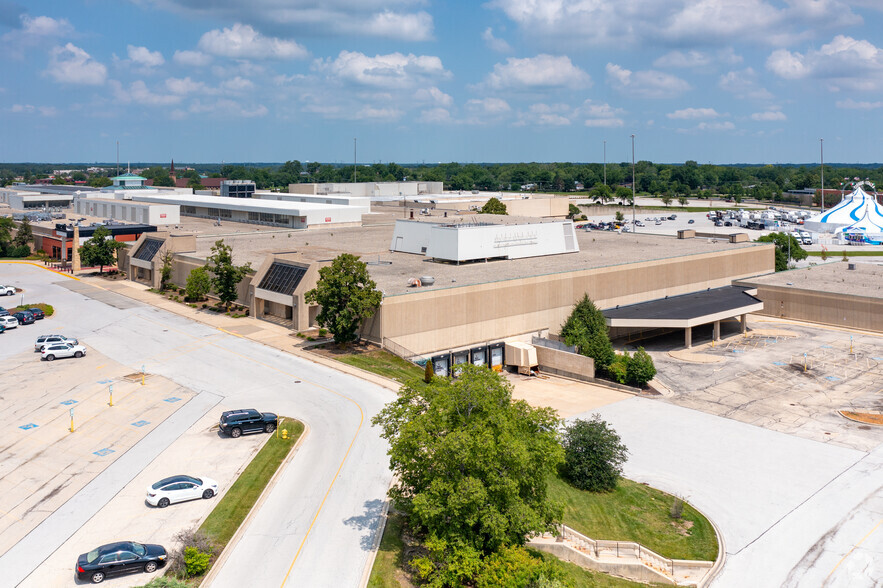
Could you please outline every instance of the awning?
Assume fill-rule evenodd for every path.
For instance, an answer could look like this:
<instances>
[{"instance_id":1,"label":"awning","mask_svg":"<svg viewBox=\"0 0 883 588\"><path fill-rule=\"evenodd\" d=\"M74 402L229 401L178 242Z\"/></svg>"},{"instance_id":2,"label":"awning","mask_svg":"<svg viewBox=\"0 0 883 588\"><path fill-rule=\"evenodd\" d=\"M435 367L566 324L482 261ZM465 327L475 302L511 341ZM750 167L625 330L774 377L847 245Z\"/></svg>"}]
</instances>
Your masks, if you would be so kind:
<instances>
[{"instance_id":1,"label":"awning","mask_svg":"<svg viewBox=\"0 0 883 588\"><path fill-rule=\"evenodd\" d=\"M609 327L676 328L686 328L709 323L763 310L763 302L754 296L756 289L733 286L727 286L708 290L604 310L602 312Z\"/></svg>"}]
</instances>

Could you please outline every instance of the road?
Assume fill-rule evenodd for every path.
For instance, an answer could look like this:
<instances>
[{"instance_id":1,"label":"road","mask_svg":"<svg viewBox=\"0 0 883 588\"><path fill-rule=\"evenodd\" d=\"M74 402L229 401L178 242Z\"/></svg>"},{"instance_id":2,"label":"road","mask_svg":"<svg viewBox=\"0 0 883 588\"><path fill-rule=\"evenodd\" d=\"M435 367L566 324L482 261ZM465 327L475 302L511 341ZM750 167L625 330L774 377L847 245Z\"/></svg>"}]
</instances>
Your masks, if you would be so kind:
<instances>
[{"instance_id":1,"label":"road","mask_svg":"<svg viewBox=\"0 0 883 588\"><path fill-rule=\"evenodd\" d=\"M378 526L380 507L391 478L385 445L369 420L394 395L389 390L240 337L236 337L193 321L31 266L1 264L2 279L24 289L25 302L48 302L58 313L40 327L73 335L116 362L160 375L214 401L198 411L150 433L136 449L146 453L122 463L112 480L102 479L114 488L131 480L163 445L182 433L218 401L295 417L307 423L310 433L214 581L214 586L252 585L269 586L358 586ZM34 569L22 564L24 552L33 561L43 561L77 529L83 517L103 506L108 488L92 489L91 501L72 499L0 559L0 574L18 584ZM0 360L20 351L0 346Z\"/></svg>"}]
</instances>

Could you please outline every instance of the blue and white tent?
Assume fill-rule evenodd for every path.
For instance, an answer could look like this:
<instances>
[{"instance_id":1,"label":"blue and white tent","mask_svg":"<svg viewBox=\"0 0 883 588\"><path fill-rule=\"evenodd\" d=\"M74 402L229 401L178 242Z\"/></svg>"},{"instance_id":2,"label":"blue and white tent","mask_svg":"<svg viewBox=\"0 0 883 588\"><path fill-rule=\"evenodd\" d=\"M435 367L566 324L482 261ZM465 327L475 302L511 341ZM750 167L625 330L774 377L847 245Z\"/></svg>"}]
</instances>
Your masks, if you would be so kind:
<instances>
[{"instance_id":1,"label":"blue and white tent","mask_svg":"<svg viewBox=\"0 0 883 588\"><path fill-rule=\"evenodd\" d=\"M883 206L878 203L874 194L869 194L860 187L856 187L853 192L844 196L840 203L826 211L805 221L805 228L812 232L841 234L847 231L851 233L863 233L869 236L878 236L883 235Z\"/></svg>"}]
</instances>

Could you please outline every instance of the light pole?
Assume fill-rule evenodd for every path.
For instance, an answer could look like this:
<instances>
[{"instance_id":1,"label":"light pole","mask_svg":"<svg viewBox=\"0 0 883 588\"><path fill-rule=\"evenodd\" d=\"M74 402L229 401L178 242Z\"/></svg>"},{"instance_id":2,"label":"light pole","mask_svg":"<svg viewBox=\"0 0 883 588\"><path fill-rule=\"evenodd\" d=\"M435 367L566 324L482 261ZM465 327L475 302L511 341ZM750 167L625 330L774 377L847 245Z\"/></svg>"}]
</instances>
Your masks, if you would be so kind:
<instances>
[{"instance_id":1,"label":"light pole","mask_svg":"<svg viewBox=\"0 0 883 588\"><path fill-rule=\"evenodd\" d=\"M603 141L603 179L605 187L607 185L606 170L606 141L607 140Z\"/></svg>"},{"instance_id":2,"label":"light pole","mask_svg":"<svg viewBox=\"0 0 883 588\"><path fill-rule=\"evenodd\" d=\"M356 179L357 177L356 173L357 151L357 140L358 139L354 138L354 162L353 181L354 185L356 183Z\"/></svg>"},{"instance_id":3,"label":"light pole","mask_svg":"<svg viewBox=\"0 0 883 588\"><path fill-rule=\"evenodd\" d=\"M820 138L820 149L821 171L821 212L824 212L825 208L824 207L824 167L823 144L823 138Z\"/></svg>"},{"instance_id":4,"label":"light pole","mask_svg":"<svg viewBox=\"0 0 883 588\"><path fill-rule=\"evenodd\" d=\"M633 134L631 135L632 145L632 197L633 195L632 204L632 210L633 214L632 223L632 229L636 234L635 211L636 190L635 181L635 135Z\"/></svg>"}]
</instances>

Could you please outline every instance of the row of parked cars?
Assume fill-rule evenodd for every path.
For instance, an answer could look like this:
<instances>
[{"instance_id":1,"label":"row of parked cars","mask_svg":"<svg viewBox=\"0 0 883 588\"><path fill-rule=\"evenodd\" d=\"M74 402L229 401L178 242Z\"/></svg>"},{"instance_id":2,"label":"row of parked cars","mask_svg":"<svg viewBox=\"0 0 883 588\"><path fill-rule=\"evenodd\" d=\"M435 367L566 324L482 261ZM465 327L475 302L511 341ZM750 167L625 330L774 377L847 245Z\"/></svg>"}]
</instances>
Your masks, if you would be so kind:
<instances>
[{"instance_id":1,"label":"row of parked cars","mask_svg":"<svg viewBox=\"0 0 883 588\"><path fill-rule=\"evenodd\" d=\"M28 325L44 318L46 316L40 308L31 308L11 313L6 309L0 306L0 333L4 332L8 329L16 328L21 325Z\"/></svg>"},{"instance_id":2,"label":"row of parked cars","mask_svg":"<svg viewBox=\"0 0 883 588\"><path fill-rule=\"evenodd\" d=\"M78 557L76 567L77 579L98 584L110 577L142 572L151 573L167 564L168 552L163 546L129 541L119 541L98 547ZM184 475L175 475L158 481L147 488L146 503L154 507L165 508L172 504L197 499L210 499L218 494L219 483L209 478ZM260 432L273 433L278 425L278 416L273 413L263 413L253 409L241 409L222 412L219 422L219 429L224 434L237 439L243 434Z\"/></svg>"}]
</instances>

